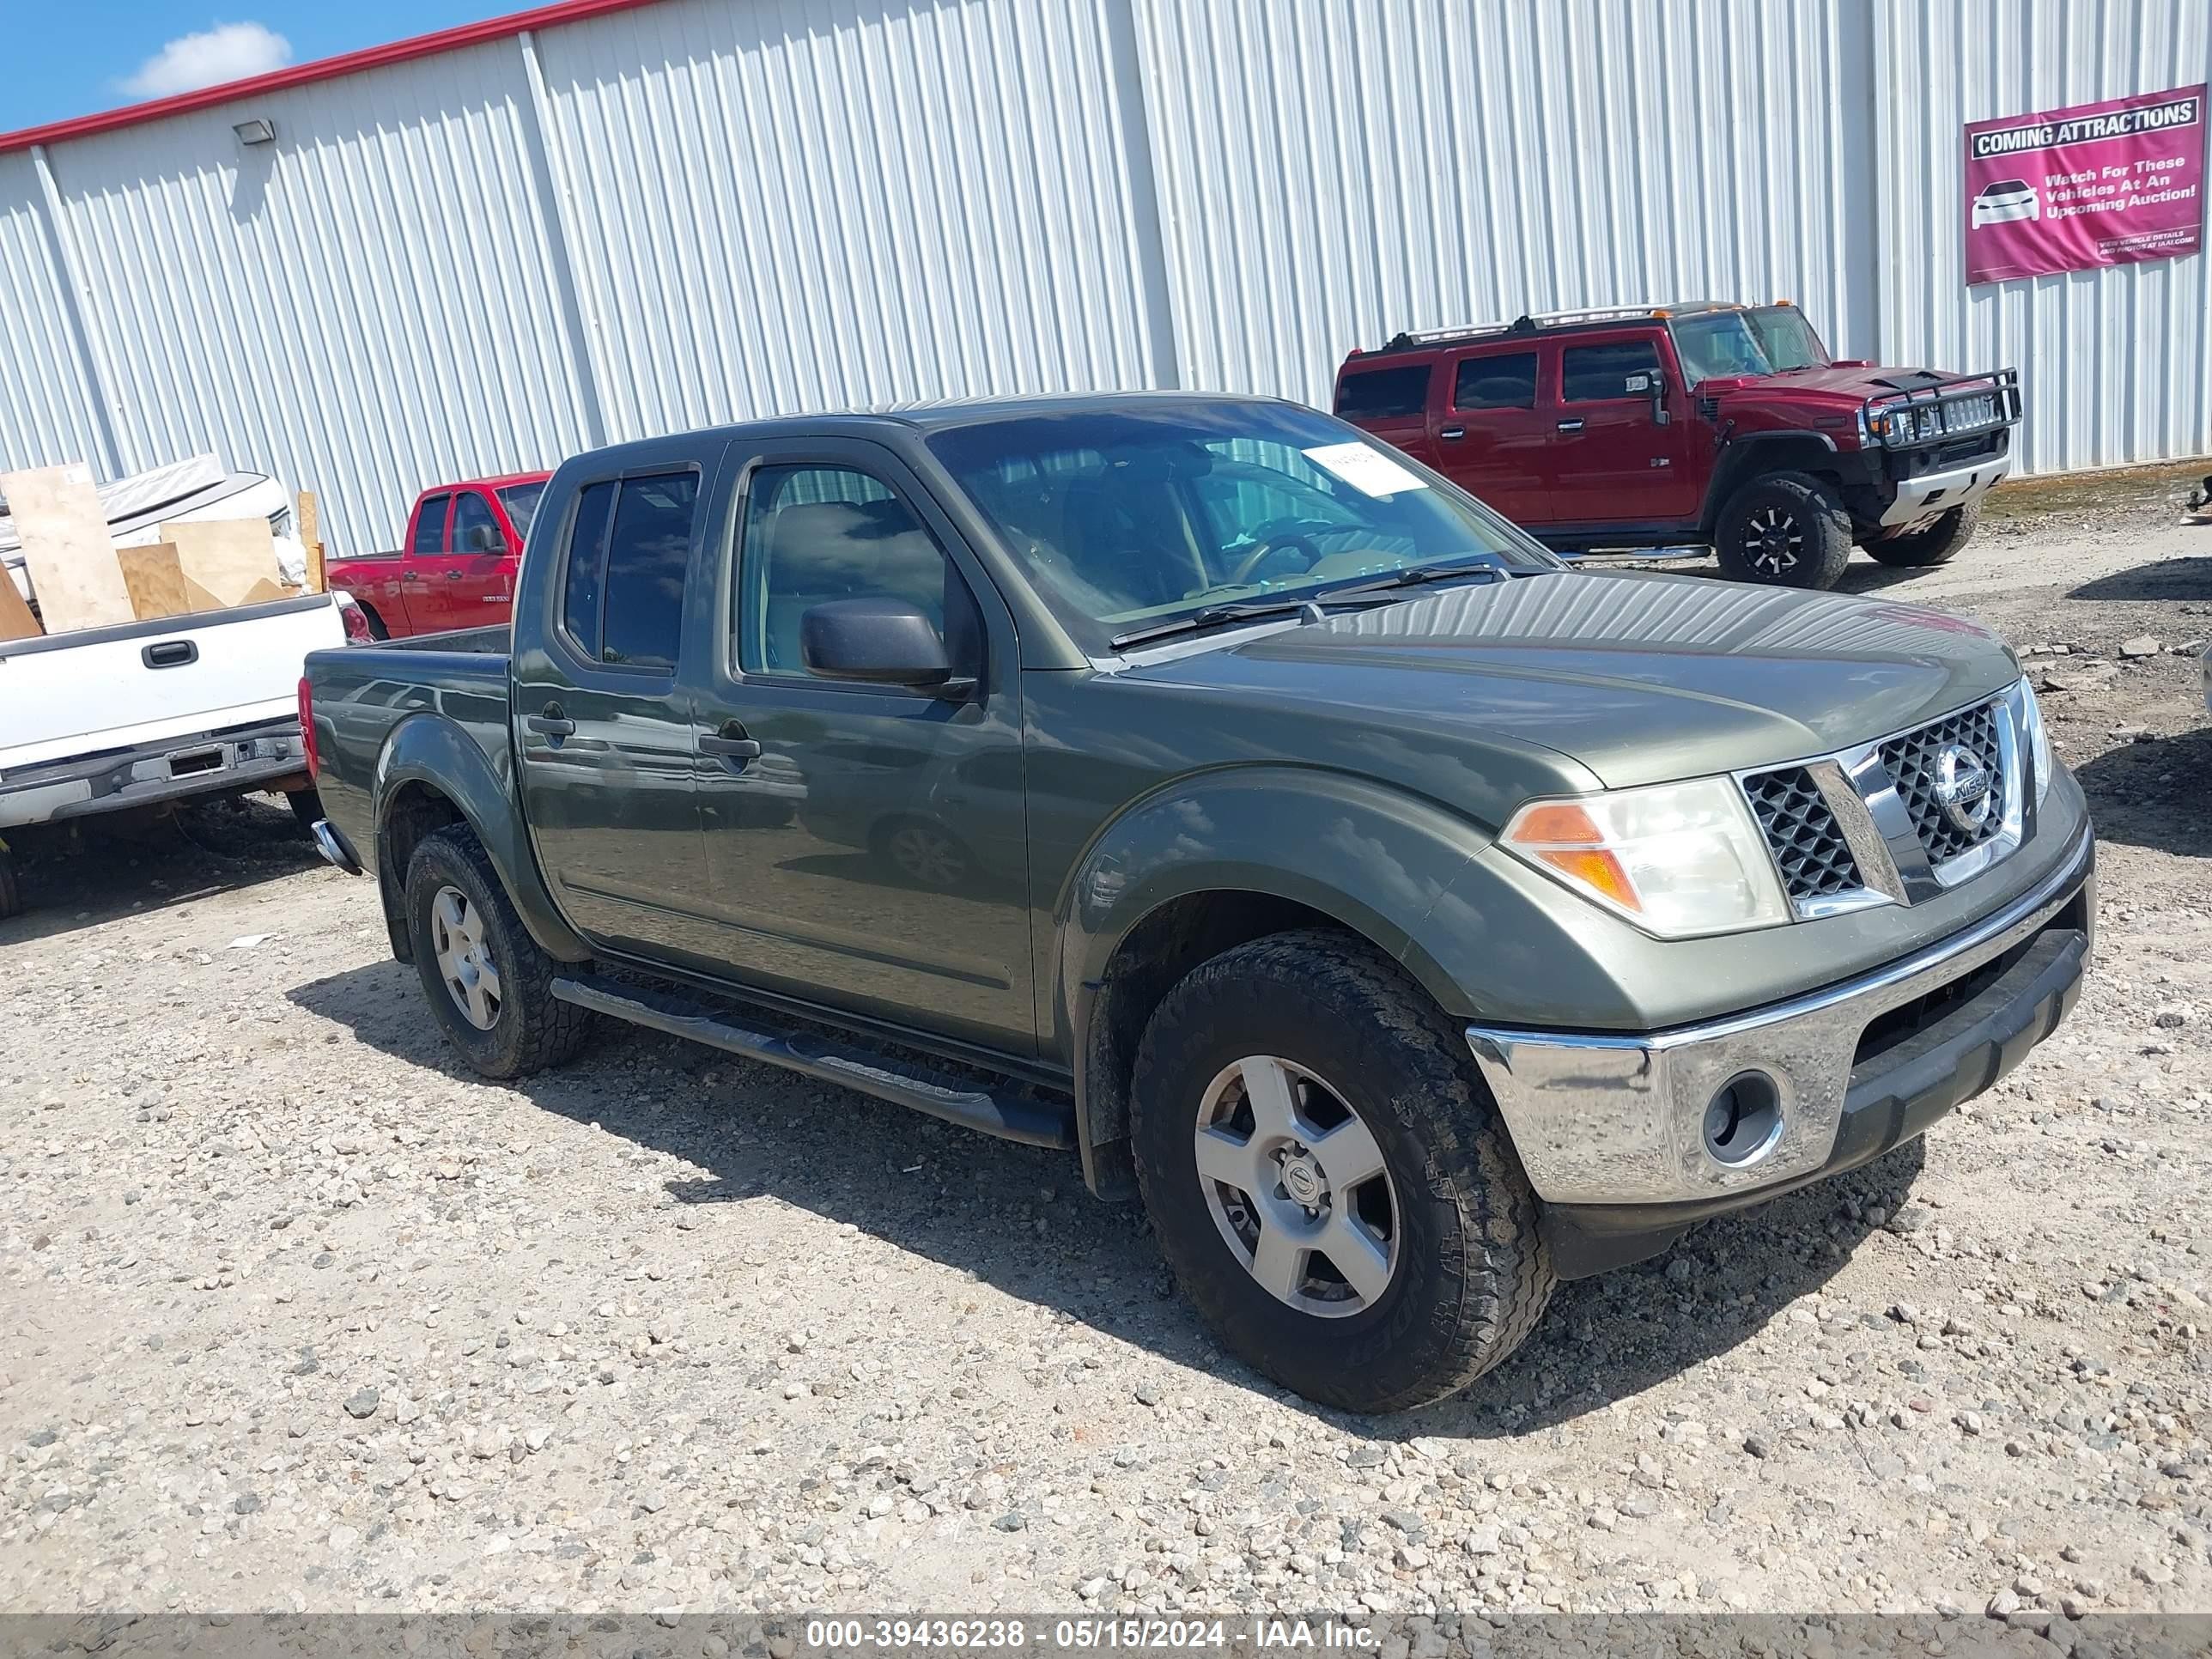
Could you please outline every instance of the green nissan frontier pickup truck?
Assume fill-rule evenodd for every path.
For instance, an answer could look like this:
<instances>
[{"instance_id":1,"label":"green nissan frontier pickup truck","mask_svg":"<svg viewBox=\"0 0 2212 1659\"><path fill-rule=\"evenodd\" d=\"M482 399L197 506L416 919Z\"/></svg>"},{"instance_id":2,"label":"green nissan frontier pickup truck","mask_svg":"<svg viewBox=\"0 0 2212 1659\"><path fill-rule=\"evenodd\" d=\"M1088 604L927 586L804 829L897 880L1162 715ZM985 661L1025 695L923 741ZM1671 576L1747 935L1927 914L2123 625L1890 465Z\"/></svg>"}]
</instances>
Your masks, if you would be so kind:
<instances>
[{"instance_id":1,"label":"green nissan frontier pickup truck","mask_svg":"<svg viewBox=\"0 0 2212 1659\"><path fill-rule=\"evenodd\" d=\"M1404 1408L1464 1387L1527 1338L1557 1282L1652 1256L1698 1222L1867 1163L1992 1084L2057 1026L2079 994L2094 921L2091 824L2009 649L1970 621L1881 599L1569 568L1437 474L1332 417L1279 401L1161 393L1053 397L767 421L602 448L557 470L527 538L511 627L312 654L301 695L331 862L377 878L393 951L417 967L434 1018L471 1067L510 1079L568 1060L605 1017L694 1039L1011 1139L1074 1151L1095 1194L1141 1199L1181 1285L1231 1351L1312 1400L1364 1412Z\"/></svg>"}]
</instances>

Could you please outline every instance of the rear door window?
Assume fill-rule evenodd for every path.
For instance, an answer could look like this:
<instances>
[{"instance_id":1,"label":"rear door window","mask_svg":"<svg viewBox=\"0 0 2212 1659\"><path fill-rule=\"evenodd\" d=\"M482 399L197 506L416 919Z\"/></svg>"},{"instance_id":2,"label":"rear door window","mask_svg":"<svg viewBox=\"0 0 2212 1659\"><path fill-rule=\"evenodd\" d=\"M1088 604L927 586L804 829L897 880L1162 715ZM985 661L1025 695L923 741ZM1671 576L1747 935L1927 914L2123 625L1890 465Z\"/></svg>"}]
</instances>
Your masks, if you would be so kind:
<instances>
[{"instance_id":1,"label":"rear door window","mask_svg":"<svg viewBox=\"0 0 2212 1659\"><path fill-rule=\"evenodd\" d=\"M1567 403L1586 402L1647 397L1646 391L1629 389L1627 380L1635 374L1659 375L1662 368L1656 343L1647 338L1568 346L1562 350L1561 400Z\"/></svg>"},{"instance_id":2,"label":"rear door window","mask_svg":"<svg viewBox=\"0 0 2212 1659\"><path fill-rule=\"evenodd\" d=\"M574 647L595 661L599 655L601 600L603 596L606 533L617 484L608 480L586 485L580 493L567 551L562 591L562 628Z\"/></svg>"},{"instance_id":3,"label":"rear door window","mask_svg":"<svg viewBox=\"0 0 2212 1659\"><path fill-rule=\"evenodd\" d=\"M434 554L443 552L447 547L446 535L450 499L449 495L441 494L422 501L417 514L415 530L410 550L417 554Z\"/></svg>"},{"instance_id":4,"label":"rear door window","mask_svg":"<svg viewBox=\"0 0 2212 1659\"><path fill-rule=\"evenodd\" d=\"M678 659L698 490L698 474L686 471L623 479L617 497L607 544L602 630L597 659L605 664L659 671L672 670Z\"/></svg>"},{"instance_id":5,"label":"rear door window","mask_svg":"<svg viewBox=\"0 0 2212 1659\"><path fill-rule=\"evenodd\" d=\"M1346 373L1340 376L1334 412L1348 420L1378 419L1418 416L1425 412L1431 371L1427 362L1419 364Z\"/></svg>"},{"instance_id":6,"label":"rear door window","mask_svg":"<svg viewBox=\"0 0 2212 1659\"><path fill-rule=\"evenodd\" d=\"M1455 379L1454 406L1459 410L1527 409L1534 407L1538 357L1534 351L1468 357L1458 363Z\"/></svg>"}]
</instances>

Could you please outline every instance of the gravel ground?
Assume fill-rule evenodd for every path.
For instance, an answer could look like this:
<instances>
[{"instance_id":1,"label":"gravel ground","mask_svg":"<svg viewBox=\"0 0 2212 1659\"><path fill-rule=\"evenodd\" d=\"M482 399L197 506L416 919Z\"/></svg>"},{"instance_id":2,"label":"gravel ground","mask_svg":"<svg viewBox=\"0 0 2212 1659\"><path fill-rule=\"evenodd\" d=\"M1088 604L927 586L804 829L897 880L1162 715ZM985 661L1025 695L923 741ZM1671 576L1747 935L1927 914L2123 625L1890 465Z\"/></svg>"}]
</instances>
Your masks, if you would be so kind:
<instances>
[{"instance_id":1,"label":"gravel ground","mask_svg":"<svg viewBox=\"0 0 2212 1659\"><path fill-rule=\"evenodd\" d=\"M2163 495L2005 522L1949 568L1891 590L1982 617L2045 655L2056 741L2093 796L2104 836L2100 963L2070 1024L1997 1091L1869 1170L1704 1229L1646 1267L1563 1289L1537 1339L1468 1398L1384 1422L1315 1411L1224 1358L1171 1291L1137 1212L1091 1202L1071 1159L1003 1144L678 1042L617 1030L570 1070L513 1089L465 1076L430 1028L412 972L390 962L373 889L315 865L276 806L207 811L141 839L22 844L40 908L0 927L0 1610L1189 1608L1958 1609L2038 1627L2099 1610L2212 1607L2207 1058L2212 1048L2212 743L2187 644L2212 633L2212 529L2181 530Z\"/></svg>"}]
</instances>

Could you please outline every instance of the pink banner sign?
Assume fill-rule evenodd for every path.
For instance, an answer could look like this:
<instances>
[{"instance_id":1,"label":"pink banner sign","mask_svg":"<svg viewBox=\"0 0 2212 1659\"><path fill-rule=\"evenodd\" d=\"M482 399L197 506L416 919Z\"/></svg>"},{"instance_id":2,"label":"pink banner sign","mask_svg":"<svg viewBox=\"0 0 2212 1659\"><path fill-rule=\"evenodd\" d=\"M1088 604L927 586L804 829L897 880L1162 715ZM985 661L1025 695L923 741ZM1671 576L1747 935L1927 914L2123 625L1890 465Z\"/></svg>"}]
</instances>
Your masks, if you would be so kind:
<instances>
[{"instance_id":1,"label":"pink banner sign","mask_svg":"<svg viewBox=\"0 0 2212 1659\"><path fill-rule=\"evenodd\" d=\"M1971 284L2195 253L2203 246L2205 84L2196 87L1973 124L1966 128L1966 282Z\"/></svg>"}]
</instances>

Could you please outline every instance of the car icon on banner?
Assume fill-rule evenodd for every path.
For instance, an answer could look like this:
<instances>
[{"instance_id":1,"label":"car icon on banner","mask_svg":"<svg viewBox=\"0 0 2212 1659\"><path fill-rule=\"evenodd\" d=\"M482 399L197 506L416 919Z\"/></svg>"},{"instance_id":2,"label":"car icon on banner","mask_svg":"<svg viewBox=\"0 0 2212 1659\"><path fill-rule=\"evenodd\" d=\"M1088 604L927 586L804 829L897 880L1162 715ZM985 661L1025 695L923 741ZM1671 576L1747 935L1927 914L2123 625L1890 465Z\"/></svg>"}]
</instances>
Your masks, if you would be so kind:
<instances>
[{"instance_id":1,"label":"car icon on banner","mask_svg":"<svg viewBox=\"0 0 2212 1659\"><path fill-rule=\"evenodd\" d=\"M2040 204L2036 190L2024 180L2015 179L1994 181L1983 188L1973 199L1971 221L1974 228L2011 222L2039 220Z\"/></svg>"}]
</instances>

